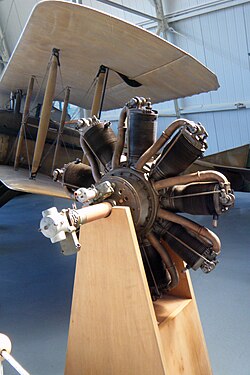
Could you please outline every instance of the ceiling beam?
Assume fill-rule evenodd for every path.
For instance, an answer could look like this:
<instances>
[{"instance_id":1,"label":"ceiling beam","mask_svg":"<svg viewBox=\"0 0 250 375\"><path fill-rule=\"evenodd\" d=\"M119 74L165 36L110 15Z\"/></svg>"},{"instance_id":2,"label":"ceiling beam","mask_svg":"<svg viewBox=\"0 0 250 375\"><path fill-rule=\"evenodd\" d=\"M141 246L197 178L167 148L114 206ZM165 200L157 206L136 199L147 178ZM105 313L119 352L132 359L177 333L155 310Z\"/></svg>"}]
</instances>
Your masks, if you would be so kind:
<instances>
[{"instance_id":1,"label":"ceiling beam","mask_svg":"<svg viewBox=\"0 0 250 375\"><path fill-rule=\"evenodd\" d=\"M154 21L158 21L160 20L156 17L140 11L133 9L132 9L121 4L119 4L113 1L109 0L95 0L97 1L105 4L119 9L136 15L141 17L149 19Z\"/></svg>"}]
</instances>

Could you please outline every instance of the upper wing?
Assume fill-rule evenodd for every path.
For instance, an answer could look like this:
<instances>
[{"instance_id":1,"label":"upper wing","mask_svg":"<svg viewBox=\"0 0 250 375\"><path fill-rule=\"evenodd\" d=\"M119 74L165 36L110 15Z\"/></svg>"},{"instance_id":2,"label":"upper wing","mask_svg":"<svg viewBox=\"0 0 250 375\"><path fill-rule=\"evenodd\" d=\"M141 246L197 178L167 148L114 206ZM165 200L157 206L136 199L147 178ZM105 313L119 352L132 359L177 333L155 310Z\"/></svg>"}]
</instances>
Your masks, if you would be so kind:
<instances>
[{"instance_id":1,"label":"upper wing","mask_svg":"<svg viewBox=\"0 0 250 375\"><path fill-rule=\"evenodd\" d=\"M197 60L182 50L154 34L120 19L88 7L72 3L52 0L39 3L34 9L29 19L12 56L1 78L0 90L8 92L18 89L26 90L30 75L35 75L41 85L52 48L60 48L60 55L61 71L64 85L71 87L71 103L87 109L91 107L93 92L90 88L101 64L111 68L103 110L107 110L121 107L132 97L137 95L151 98L152 102L155 103L218 89L219 85L216 76ZM128 86L115 72L115 70L138 82L142 85L136 88ZM63 100L62 83L58 80L56 94L58 100ZM37 85L33 94L38 94L40 89ZM41 97L44 91L40 91Z\"/></svg>"}]
</instances>

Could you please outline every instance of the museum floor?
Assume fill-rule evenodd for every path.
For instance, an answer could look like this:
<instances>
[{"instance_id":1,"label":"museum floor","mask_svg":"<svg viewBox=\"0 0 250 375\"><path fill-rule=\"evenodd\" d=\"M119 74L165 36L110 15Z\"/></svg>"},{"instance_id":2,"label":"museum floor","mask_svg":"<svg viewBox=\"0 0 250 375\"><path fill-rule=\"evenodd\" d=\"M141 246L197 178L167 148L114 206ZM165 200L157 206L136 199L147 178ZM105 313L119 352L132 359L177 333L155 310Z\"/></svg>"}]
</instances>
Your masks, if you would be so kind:
<instances>
[{"instance_id":1,"label":"museum floor","mask_svg":"<svg viewBox=\"0 0 250 375\"><path fill-rule=\"evenodd\" d=\"M0 308L0 332L6 334L11 338L13 345L12 355L33 375L63 375L64 367L75 260L74 256L66 257L60 254L59 247L52 244L37 231L41 216L41 211L54 205L60 208L67 207L68 201L33 195L25 195L14 199L0 210L0 283L1 287ZM250 333L249 313L250 309L250 226L250 194L237 194L236 206L228 214L220 218L217 233L222 241L222 251L220 263L212 274L206 275L199 271L191 271L192 278L214 375L249 375L250 363L250 347L249 343ZM198 217L197 222L211 227L211 218ZM4 375L17 374L6 362Z\"/></svg>"}]
</instances>

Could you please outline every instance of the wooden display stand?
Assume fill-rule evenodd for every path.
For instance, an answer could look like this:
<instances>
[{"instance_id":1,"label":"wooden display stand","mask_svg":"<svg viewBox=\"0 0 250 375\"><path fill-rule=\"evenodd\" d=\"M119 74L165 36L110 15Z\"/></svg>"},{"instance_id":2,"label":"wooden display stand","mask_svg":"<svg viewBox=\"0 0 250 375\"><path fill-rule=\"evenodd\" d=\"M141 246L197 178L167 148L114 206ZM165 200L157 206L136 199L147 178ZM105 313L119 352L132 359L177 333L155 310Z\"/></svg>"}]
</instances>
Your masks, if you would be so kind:
<instances>
[{"instance_id":1,"label":"wooden display stand","mask_svg":"<svg viewBox=\"0 0 250 375\"><path fill-rule=\"evenodd\" d=\"M66 360L65 375L208 375L212 374L189 274L180 272L180 283L170 295L152 304L150 295L132 219L129 208L123 207L114 208L109 218L87 224L81 228L80 237L82 248L77 257L76 271ZM176 258L177 268L181 271L184 267L182 261Z\"/></svg>"}]
</instances>

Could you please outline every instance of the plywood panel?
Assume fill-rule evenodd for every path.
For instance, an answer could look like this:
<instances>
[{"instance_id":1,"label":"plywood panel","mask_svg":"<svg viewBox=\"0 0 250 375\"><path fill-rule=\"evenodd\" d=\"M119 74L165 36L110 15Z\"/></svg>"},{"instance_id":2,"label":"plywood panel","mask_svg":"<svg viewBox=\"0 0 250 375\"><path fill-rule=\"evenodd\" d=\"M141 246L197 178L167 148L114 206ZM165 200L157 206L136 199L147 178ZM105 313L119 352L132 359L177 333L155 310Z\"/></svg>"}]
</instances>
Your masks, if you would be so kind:
<instances>
[{"instance_id":1,"label":"plywood panel","mask_svg":"<svg viewBox=\"0 0 250 375\"><path fill-rule=\"evenodd\" d=\"M81 228L80 241L83 247L78 255L69 336L65 375L77 375L81 374L98 375L212 375L191 282L188 273L181 273L184 266L182 260L173 254L174 260L180 273L180 285L172 292L154 303L155 314L149 292L132 220L129 209L125 207L118 207L113 209L109 218L90 223Z\"/></svg>"},{"instance_id":2,"label":"plywood panel","mask_svg":"<svg viewBox=\"0 0 250 375\"><path fill-rule=\"evenodd\" d=\"M175 264L179 272L179 285L174 289L164 298L158 301L154 304L159 323L159 329L163 346L167 369L168 374L189 375L212 375L212 371L207 350L193 288L189 272L183 272L185 266L181 258L173 252L167 243L163 242ZM172 307L172 311L169 313L170 306Z\"/></svg>"},{"instance_id":3,"label":"plywood panel","mask_svg":"<svg viewBox=\"0 0 250 375\"><path fill-rule=\"evenodd\" d=\"M169 374L182 375L212 375L212 370L210 364L205 342L195 303L193 300L183 308L181 312L174 319L169 319L160 324L159 328L165 355L167 359L167 369Z\"/></svg>"},{"instance_id":4,"label":"plywood panel","mask_svg":"<svg viewBox=\"0 0 250 375\"><path fill-rule=\"evenodd\" d=\"M130 212L128 208L115 208L109 218L88 224L81 228L80 242L84 245L77 258L76 273L66 366L65 375L71 375L87 374L92 375L165 375L163 356L157 324L149 292Z\"/></svg>"}]
</instances>

